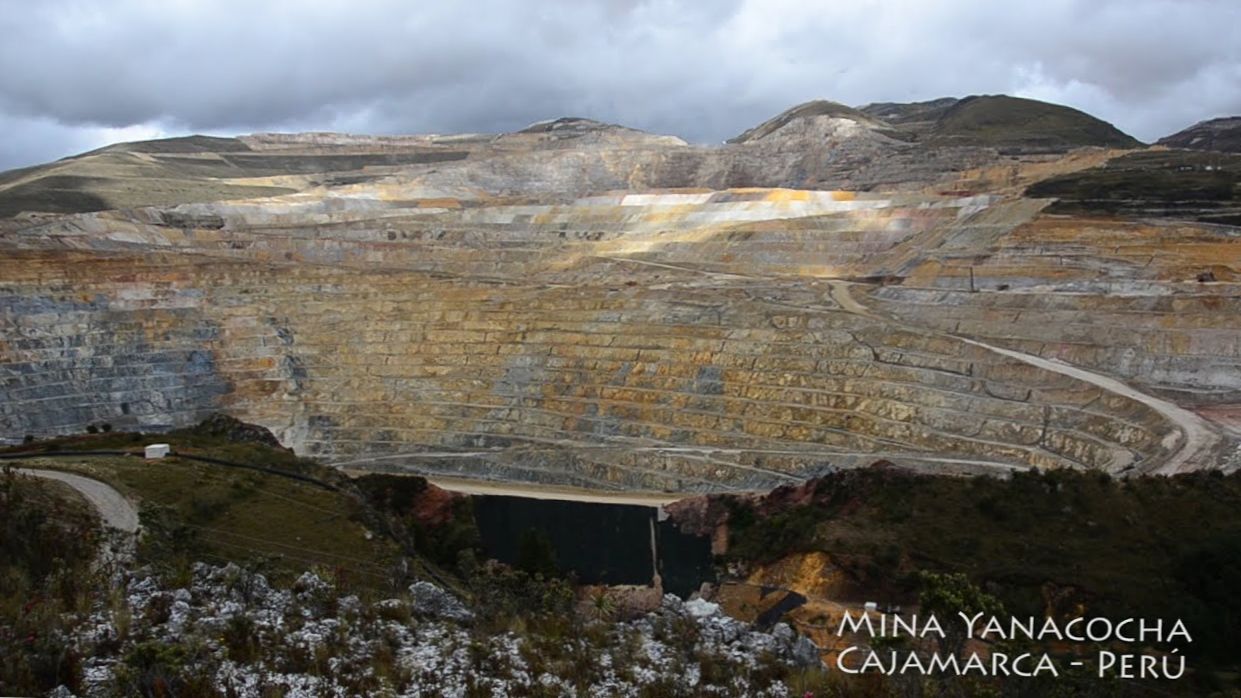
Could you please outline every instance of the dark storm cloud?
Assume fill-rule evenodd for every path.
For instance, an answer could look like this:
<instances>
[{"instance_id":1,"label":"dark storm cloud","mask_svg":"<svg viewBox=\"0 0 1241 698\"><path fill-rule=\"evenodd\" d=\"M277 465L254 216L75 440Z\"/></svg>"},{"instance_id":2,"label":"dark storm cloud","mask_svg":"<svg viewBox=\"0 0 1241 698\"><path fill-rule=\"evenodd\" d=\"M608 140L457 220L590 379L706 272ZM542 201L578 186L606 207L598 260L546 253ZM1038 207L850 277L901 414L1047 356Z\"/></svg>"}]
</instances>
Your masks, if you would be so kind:
<instances>
[{"instance_id":1,"label":"dark storm cloud","mask_svg":"<svg viewBox=\"0 0 1241 698\"><path fill-rule=\"evenodd\" d=\"M260 130L343 130L381 133L513 130L535 120L572 113L707 142L726 138L796 103L821 96L853 104L1003 92L1070 104L1099 116L1148 141L1204 118L1241 112L1241 5L1233 0L1051 0L1023 3L982 0L909 1L749 0L722 2L639 0L413 3L403 0L298 1L174 0L0 0L0 125L8 135L0 151L0 169L58 157L113 140L189 132L233 133Z\"/></svg>"}]
</instances>

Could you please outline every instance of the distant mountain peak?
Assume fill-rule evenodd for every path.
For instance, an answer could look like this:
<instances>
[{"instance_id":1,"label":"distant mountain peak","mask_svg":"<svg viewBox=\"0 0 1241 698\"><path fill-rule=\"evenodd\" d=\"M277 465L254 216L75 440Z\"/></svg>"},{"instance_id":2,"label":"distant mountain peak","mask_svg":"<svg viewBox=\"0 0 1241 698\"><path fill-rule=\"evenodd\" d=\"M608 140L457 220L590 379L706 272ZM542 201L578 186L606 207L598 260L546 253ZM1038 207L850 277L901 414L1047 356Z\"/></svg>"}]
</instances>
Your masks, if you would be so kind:
<instances>
[{"instance_id":1,"label":"distant mountain peak","mask_svg":"<svg viewBox=\"0 0 1241 698\"><path fill-rule=\"evenodd\" d=\"M507 142L514 140L522 141L531 139L544 145L558 148L571 145L595 143L624 144L631 146L642 145L686 145L686 141L674 136L653 134L639 129L583 117L565 116L536 122L520 130L500 136L500 141Z\"/></svg>"},{"instance_id":2,"label":"distant mountain peak","mask_svg":"<svg viewBox=\"0 0 1241 698\"><path fill-rule=\"evenodd\" d=\"M623 126L601 122L596 120L582 117L566 116L534 122L516 133L582 132L615 129L634 130Z\"/></svg>"}]
</instances>

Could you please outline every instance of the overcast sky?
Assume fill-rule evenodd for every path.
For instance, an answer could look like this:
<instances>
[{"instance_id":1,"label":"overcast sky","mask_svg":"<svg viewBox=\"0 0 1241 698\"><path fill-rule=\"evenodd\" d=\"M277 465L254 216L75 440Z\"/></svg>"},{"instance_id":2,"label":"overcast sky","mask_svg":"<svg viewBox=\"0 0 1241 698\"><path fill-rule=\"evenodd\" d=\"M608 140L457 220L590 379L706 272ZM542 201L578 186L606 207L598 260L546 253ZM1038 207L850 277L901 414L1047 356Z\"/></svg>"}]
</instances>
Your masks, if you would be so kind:
<instances>
[{"instance_id":1,"label":"overcast sky","mask_svg":"<svg viewBox=\"0 0 1241 698\"><path fill-rule=\"evenodd\" d=\"M472 0L468 2L382 0L0 0L0 170L45 161L117 141L196 133L229 135L262 131L332 130L364 133L483 132L514 130L541 119L565 115L584 116L704 142L717 142L800 102L824 97L852 105L1002 92L1062 103L1090 112L1147 142L1209 117L1241 114L1241 0L683 0Z\"/></svg>"}]
</instances>

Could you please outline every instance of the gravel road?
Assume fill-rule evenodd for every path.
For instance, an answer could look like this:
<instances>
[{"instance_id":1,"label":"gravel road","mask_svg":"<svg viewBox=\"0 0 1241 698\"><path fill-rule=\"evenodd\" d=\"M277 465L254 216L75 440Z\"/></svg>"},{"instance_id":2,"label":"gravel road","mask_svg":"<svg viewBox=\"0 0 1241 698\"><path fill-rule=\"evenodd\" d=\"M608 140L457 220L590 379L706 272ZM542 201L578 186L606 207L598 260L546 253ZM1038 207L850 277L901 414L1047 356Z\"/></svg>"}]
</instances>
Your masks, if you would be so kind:
<instances>
[{"instance_id":1,"label":"gravel road","mask_svg":"<svg viewBox=\"0 0 1241 698\"><path fill-rule=\"evenodd\" d=\"M106 483L79 475L59 471L23 468L17 468L15 472L25 475L60 481L79 491L99 513L105 525L129 534L135 533L139 527L138 513L134 506L116 490Z\"/></svg>"}]
</instances>

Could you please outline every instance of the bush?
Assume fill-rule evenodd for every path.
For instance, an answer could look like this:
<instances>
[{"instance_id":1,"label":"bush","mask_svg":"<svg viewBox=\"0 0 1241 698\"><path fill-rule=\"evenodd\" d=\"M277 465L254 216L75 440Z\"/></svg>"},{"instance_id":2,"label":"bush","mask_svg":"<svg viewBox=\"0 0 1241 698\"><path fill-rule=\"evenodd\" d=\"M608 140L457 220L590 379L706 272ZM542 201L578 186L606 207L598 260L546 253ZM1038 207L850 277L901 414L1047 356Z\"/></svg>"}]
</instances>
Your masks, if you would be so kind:
<instances>
[{"instance_id":1,"label":"bush","mask_svg":"<svg viewBox=\"0 0 1241 698\"><path fill-rule=\"evenodd\" d=\"M239 663L248 664L257 661L261 655L261 644L258 632L254 621L244 614L236 614L227 621L222 637L223 642L227 650L229 659Z\"/></svg>"},{"instance_id":2,"label":"bush","mask_svg":"<svg viewBox=\"0 0 1241 698\"><path fill-rule=\"evenodd\" d=\"M215 688L212 676L194 661L194 653L184 646L154 641L147 641L134 646L127 654L122 665L116 669L117 691L120 695L141 696L145 698L214 698L220 695Z\"/></svg>"},{"instance_id":3,"label":"bush","mask_svg":"<svg viewBox=\"0 0 1241 698\"><path fill-rule=\"evenodd\" d=\"M93 519L87 511L76 509L51 495L44 483L6 472L0 476L0 690L14 694L41 694L63 684L77 691L81 678L80 656L62 640L74 622L74 616L90 607L90 590L98 587L97 573L91 569L97 542Z\"/></svg>"},{"instance_id":4,"label":"bush","mask_svg":"<svg viewBox=\"0 0 1241 698\"><path fill-rule=\"evenodd\" d=\"M572 582L513 569L499 563L490 562L481 566L477 572L467 580L477 605L476 616L485 620L489 630L507 630L517 622L558 636L567 632L567 624L577 621L574 613L575 595Z\"/></svg>"}]
</instances>

